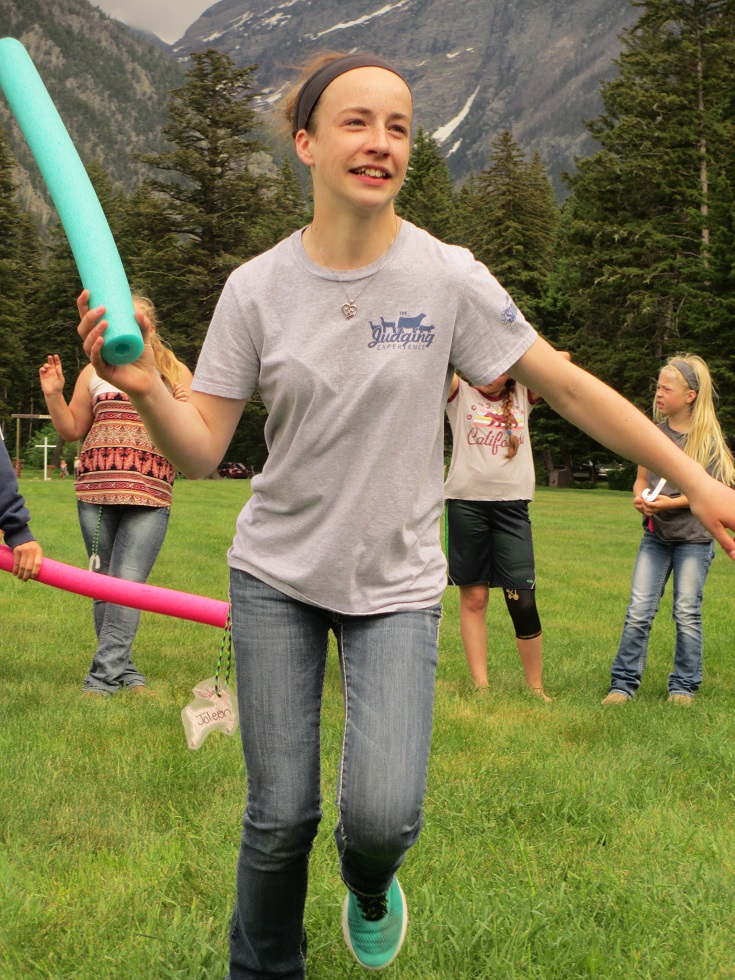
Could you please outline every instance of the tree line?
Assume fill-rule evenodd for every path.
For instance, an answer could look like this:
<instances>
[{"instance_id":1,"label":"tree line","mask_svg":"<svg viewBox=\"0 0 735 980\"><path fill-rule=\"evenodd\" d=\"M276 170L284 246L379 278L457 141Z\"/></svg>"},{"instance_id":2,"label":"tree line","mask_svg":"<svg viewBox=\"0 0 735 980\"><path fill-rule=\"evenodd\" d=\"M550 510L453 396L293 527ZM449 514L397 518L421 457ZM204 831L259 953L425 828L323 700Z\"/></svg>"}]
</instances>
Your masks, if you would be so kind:
<instances>
[{"instance_id":1,"label":"tree line","mask_svg":"<svg viewBox=\"0 0 735 980\"><path fill-rule=\"evenodd\" d=\"M414 140L406 182L396 202L399 214L448 242L467 247L489 268L544 337L648 411L658 369L666 356L689 350L707 359L720 392L720 418L729 437L735 432L732 343L735 301L735 0L632 0L641 13L636 25L624 33L615 79L602 85L603 112L586 125L601 147L566 176L569 196L559 205L541 159L518 144L510 130L497 134L485 168L456 188L438 145L420 126ZM193 54L184 84L171 92L165 135L169 150L140 157L152 174L131 195L113 189L105 171L95 163L88 170L114 235L133 290L155 301L163 332L180 358L193 369L216 301L229 272L309 221L310 199L289 155L255 110L255 67L236 69L227 55L210 50ZM60 228L45 242L14 197L12 159L0 132L0 375L0 416L6 429L11 413L44 411L36 371L48 352L60 353L69 388L84 361L75 331L74 298L81 287L70 250ZM548 469L588 459L609 460L609 454L549 411L536 416L533 448ZM267 453L262 434L265 410L257 396L250 401L227 456L260 468Z\"/></svg>"}]
</instances>

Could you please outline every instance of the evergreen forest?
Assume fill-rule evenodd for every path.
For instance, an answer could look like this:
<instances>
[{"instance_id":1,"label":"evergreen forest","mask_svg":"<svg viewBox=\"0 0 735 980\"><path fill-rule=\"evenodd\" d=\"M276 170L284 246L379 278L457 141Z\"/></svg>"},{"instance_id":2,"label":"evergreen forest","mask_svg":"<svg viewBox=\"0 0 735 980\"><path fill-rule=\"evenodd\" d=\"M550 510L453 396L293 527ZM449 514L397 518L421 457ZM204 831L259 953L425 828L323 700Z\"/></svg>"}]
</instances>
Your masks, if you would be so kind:
<instances>
[{"instance_id":1,"label":"evergreen forest","mask_svg":"<svg viewBox=\"0 0 735 980\"><path fill-rule=\"evenodd\" d=\"M484 168L456 187L437 145L418 124L407 179L396 203L399 214L448 242L468 247L490 269L545 338L648 412L659 367L674 352L696 352L708 362L720 395L719 416L728 439L735 435L735 369L732 353L735 326L735 0L633 0L641 15L625 34L614 77L602 85L603 112L585 124L600 148L566 176L567 197L558 202L541 158L519 144L510 130L497 133ZM87 168L119 248L132 289L155 301L162 332L179 357L193 369L217 297L230 271L309 221L308 188L292 158L255 109L254 68L236 69L228 56L212 49L192 55L184 82L170 92L164 151L139 156L147 175L133 191L118 190L99 162ZM10 416L45 412L37 369L48 353L60 354L69 393L84 358L76 333L75 298L82 287L62 229L43 234L18 202L6 133L0 132L0 420L12 454L15 425ZM553 468L613 461L606 451L548 410L534 416L533 438L540 481ZM257 395L249 404L226 457L260 469L267 454L262 435L265 410ZM36 443L39 430L25 421L23 442Z\"/></svg>"}]
</instances>

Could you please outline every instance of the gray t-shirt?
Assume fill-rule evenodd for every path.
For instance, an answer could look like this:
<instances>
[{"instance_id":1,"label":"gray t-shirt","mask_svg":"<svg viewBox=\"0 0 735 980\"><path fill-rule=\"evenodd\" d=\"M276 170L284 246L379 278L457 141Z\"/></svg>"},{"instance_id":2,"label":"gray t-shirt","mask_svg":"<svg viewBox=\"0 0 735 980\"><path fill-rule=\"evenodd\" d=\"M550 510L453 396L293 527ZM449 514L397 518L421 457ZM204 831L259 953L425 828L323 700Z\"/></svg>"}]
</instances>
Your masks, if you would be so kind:
<instances>
[{"instance_id":1,"label":"gray t-shirt","mask_svg":"<svg viewBox=\"0 0 735 980\"><path fill-rule=\"evenodd\" d=\"M232 273L221 295L200 356L192 388L226 398L247 399L257 386L269 413L264 432L269 453L263 472L252 480L252 495L239 517L228 562L293 597L347 615L364 615L431 606L439 601L446 584L445 560L440 546L439 523L443 507L443 413L454 367L482 385L504 373L530 346L537 336L496 280L467 250L447 245L405 221L385 259L357 271L335 273L312 262L304 252L300 231ZM347 321L340 310L348 295L359 311Z\"/></svg>"},{"instance_id":2,"label":"gray t-shirt","mask_svg":"<svg viewBox=\"0 0 735 980\"><path fill-rule=\"evenodd\" d=\"M704 543L712 540L712 537L694 515L689 507L662 510L650 518L643 514L643 527L650 529L651 523L656 533L665 541L680 543ZM686 444L687 435L673 430L667 419L657 425L669 439L683 450ZM681 491L671 483L666 482L659 495L673 498L681 496ZM649 489L653 490L661 478L648 469L647 473ZM712 475L711 467L707 470Z\"/></svg>"}]
</instances>

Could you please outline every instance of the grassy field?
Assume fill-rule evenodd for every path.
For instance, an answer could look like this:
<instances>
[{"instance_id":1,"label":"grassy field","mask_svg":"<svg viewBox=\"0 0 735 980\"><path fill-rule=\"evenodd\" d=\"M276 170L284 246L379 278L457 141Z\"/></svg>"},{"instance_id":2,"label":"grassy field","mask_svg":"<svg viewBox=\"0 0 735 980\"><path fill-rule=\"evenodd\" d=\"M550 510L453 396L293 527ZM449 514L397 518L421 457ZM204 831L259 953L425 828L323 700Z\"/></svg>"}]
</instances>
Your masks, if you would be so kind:
<instances>
[{"instance_id":1,"label":"grassy field","mask_svg":"<svg viewBox=\"0 0 735 980\"><path fill-rule=\"evenodd\" d=\"M734 568L718 553L705 593L705 681L691 711L664 703L674 641L667 597L653 630L648 669L636 700L623 708L600 708L624 614L639 532L629 493L540 490L533 513L549 706L525 693L509 620L500 594L491 595L491 694L473 694L459 638L456 589L446 592L425 830L400 874L411 912L407 944L386 980L469 980L473 978L735 978L735 757ZM214 732L197 753L187 750L180 714L194 684L214 672L221 634L210 627L143 613L135 660L159 696L150 700L122 694L106 702L79 695L94 646L90 601L0 572L0 776L0 979L20 978L213 978L223 976L245 781L239 741ZM227 597L226 549L250 484L234 481L195 483L177 483L169 535L150 582L218 598ZM324 818L313 855L306 921L309 938L309 979L356 978L365 975L344 950L339 919L342 896L332 838L334 785L341 738L339 675L333 651L324 701ZM71 481L23 479L21 483L47 556L76 565L85 565Z\"/></svg>"}]
</instances>

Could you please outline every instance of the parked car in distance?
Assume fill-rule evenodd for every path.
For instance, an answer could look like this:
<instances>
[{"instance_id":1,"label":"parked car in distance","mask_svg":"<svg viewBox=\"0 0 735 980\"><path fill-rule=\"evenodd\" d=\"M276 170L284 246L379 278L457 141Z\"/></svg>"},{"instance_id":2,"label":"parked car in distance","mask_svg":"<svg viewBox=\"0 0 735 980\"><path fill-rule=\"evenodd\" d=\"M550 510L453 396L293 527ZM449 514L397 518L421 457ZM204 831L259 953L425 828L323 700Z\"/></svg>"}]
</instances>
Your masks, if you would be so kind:
<instances>
[{"instance_id":1,"label":"parked car in distance","mask_svg":"<svg viewBox=\"0 0 735 980\"><path fill-rule=\"evenodd\" d=\"M599 463L590 460L576 464L573 469L573 476L575 480L582 481L602 481L607 480L610 471L619 468L619 464Z\"/></svg>"},{"instance_id":2,"label":"parked car in distance","mask_svg":"<svg viewBox=\"0 0 735 980\"><path fill-rule=\"evenodd\" d=\"M250 476L250 472L244 463L234 462L223 462L218 467L218 472L221 477L236 479L248 479Z\"/></svg>"}]
</instances>

